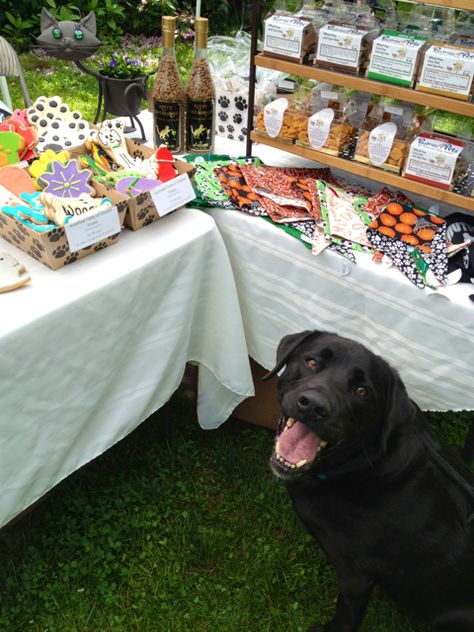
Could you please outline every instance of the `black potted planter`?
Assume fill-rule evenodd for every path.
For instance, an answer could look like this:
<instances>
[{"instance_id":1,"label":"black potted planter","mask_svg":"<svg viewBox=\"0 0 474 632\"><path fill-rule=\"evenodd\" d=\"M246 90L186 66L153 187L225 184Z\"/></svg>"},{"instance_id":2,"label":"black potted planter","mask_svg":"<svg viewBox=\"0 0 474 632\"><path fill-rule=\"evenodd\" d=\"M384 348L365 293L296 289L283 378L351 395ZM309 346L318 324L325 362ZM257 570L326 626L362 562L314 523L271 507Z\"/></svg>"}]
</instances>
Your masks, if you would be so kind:
<instances>
[{"instance_id":1,"label":"black potted planter","mask_svg":"<svg viewBox=\"0 0 474 632\"><path fill-rule=\"evenodd\" d=\"M111 114L117 116L129 116L133 126L125 131L129 132L135 131L135 122L140 129L143 141L145 139L145 135L143 127L140 121L137 117L141 110L142 100L146 99L147 95L147 83L149 75L141 76L131 79L122 79L107 77L99 74L97 77L99 85L99 92L98 107L94 123L98 121L102 107L103 105L102 120L106 118L107 114Z\"/></svg>"}]
</instances>

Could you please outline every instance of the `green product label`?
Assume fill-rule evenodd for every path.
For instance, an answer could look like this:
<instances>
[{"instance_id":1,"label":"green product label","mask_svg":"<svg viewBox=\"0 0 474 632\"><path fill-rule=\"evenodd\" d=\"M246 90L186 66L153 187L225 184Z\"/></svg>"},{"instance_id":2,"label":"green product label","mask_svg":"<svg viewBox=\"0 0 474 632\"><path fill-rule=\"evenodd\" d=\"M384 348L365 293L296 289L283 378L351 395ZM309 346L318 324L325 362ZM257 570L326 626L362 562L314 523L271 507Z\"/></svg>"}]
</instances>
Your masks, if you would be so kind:
<instances>
[{"instance_id":1,"label":"green product label","mask_svg":"<svg viewBox=\"0 0 474 632\"><path fill-rule=\"evenodd\" d=\"M165 144L171 152L179 152L183 150L183 127L184 104L181 102L168 102L154 101L154 121L153 126L155 147Z\"/></svg>"},{"instance_id":2,"label":"green product label","mask_svg":"<svg viewBox=\"0 0 474 632\"><path fill-rule=\"evenodd\" d=\"M379 73L368 71L367 74L367 78L385 82L385 83L389 83L406 87L411 87L413 82L406 80L402 79L385 75Z\"/></svg>"},{"instance_id":3,"label":"green product label","mask_svg":"<svg viewBox=\"0 0 474 632\"><path fill-rule=\"evenodd\" d=\"M187 124L186 128L187 136L187 149L190 151L196 151L203 152L212 150L214 139L214 116L215 102L212 100L204 100L200 101L188 100L187 105Z\"/></svg>"}]
</instances>

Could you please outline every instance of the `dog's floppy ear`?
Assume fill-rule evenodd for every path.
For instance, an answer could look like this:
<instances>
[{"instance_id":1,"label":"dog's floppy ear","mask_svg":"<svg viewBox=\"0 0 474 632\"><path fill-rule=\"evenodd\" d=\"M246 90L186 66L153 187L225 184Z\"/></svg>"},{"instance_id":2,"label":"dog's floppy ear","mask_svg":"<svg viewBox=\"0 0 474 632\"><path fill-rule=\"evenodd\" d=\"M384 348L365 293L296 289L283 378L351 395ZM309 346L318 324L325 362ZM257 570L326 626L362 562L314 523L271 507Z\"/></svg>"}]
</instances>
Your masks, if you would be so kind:
<instances>
[{"instance_id":1,"label":"dog's floppy ear","mask_svg":"<svg viewBox=\"0 0 474 632\"><path fill-rule=\"evenodd\" d=\"M263 381L268 380L277 374L286 363L295 350L303 344L307 340L312 337L315 337L323 333L318 331L314 330L312 331L305 331L295 334L285 336L279 343L277 351L277 358L275 367L260 379Z\"/></svg>"},{"instance_id":2,"label":"dog's floppy ear","mask_svg":"<svg viewBox=\"0 0 474 632\"><path fill-rule=\"evenodd\" d=\"M403 383L397 371L384 362L387 370L387 375L386 404L384 418L384 423L382 429L382 446L385 454L391 437L398 427L405 423L413 423L414 419L418 412L418 408L410 399Z\"/></svg>"}]
</instances>

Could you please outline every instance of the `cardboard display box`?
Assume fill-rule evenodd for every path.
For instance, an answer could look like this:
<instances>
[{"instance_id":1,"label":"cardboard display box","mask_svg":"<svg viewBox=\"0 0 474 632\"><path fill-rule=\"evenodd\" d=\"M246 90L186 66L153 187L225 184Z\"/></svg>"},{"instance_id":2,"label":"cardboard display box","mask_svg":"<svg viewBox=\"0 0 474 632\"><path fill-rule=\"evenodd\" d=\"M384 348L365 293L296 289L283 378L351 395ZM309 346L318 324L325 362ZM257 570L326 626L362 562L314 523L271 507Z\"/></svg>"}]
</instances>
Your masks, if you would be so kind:
<instances>
[{"instance_id":1,"label":"cardboard display box","mask_svg":"<svg viewBox=\"0 0 474 632\"><path fill-rule=\"evenodd\" d=\"M133 230L137 230L157 220L195 198L194 192L189 178L194 171L194 166L183 161L175 160L175 166L178 172L178 177L168 182L159 185L154 193L154 198L149 191L130 198L116 191L113 186L99 182L94 177L92 184L98 195L102 197L106 196L115 204L124 202L127 206L127 212L125 218L125 226ZM134 157L147 158L154 154L155 150L145 145L137 143L130 139L126 139L128 152ZM79 146L70 151L73 157L87 153L86 146Z\"/></svg>"},{"instance_id":2,"label":"cardboard display box","mask_svg":"<svg viewBox=\"0 0 474 632\"><path fill-rule=\"evenodd\" d=\"M280 413L277 394L277 376L265 382L260 380L268 371L252 359L250 360L255 392L255 396L248 398L239 404L233 412L232 416L237 419L271 429L276 430L278 423Z\"/></svg>"},{"instance_id":3,"label":"cardboard display box","mask_svg":"<svg viewBox=\"0 0 474 632\"><path fill-rule=\"evenodd\" d=\"M27 226L13 217L0 213L0 236L10 243L40 262L54 270L58 269L88 255L117 243L120 237L120 232L81 249L71 252L65 230L62 225L47 232L40 233ZM123 204L116 204L121 228L123 225L127 206Z\"/></svg>"}]
</instances>

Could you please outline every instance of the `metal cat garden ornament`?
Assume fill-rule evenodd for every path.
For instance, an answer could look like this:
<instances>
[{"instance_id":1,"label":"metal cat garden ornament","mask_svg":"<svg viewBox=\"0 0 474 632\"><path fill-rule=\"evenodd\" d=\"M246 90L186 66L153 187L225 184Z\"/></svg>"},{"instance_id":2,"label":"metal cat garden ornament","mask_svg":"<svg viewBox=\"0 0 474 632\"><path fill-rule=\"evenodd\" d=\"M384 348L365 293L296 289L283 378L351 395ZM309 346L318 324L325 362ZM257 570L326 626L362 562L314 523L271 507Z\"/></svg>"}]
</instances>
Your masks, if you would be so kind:
<instances>
[{"instance_id":1,"label":"metal cat garden ornament","mask_svg":"<svg viewBox=\"0 0 474 632\"><path fill-rule=\"evenodd\" d=\"M64 20L59 22L44 6L41 13L41 33L36 39L37 45L54 58L71 61L84 72L96 78L99 85L98 106L94 122L98 122L103 103L102 120L105 120L107 113L119 116L129 116L133 126L126 130L130 132L135 130L135 123L140 128L142 140L145 140L145 133L141 122L137 117L141 107L142 100L146 98L147 89L146 85L147 79L155 70L142 77L129 80L111 79L106 77L86 66L82 61L93 55L102 44L96 36L96 19L93 11L83 18L77 21Z\"/></svg>"}]
</instances>

